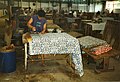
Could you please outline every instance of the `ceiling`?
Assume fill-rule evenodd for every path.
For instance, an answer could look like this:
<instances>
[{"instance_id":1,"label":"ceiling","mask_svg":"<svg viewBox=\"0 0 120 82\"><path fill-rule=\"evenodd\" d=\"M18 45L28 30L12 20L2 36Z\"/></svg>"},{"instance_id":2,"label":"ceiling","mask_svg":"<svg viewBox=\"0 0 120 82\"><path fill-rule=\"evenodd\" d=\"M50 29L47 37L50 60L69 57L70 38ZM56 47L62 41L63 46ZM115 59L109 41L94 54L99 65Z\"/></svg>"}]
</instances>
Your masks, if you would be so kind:
<instances>
[{"instance_id":1,"label":"ceiling","mask_svg":"<svg viewBox=\"0 0 120 82\"><path fill-rule=\"evenodd\" d=\"M12 2L12 1L14 2L15 1L35 2L38 1L38 2L45 2L45 3L48 3L51 2L52 3L52 2L56 2L59 3L59 2L62 2L63 3L87 4L87 3L94 3L94 2L103 2L103 1L115 1L115 0L0 0L0 1L11 1ZM117 0L116 1L117 1Z\"/></svg>"},{"instance_id":2,"label":"ceiling","mask_svg":"<svg viewBox=\"0 0 120 82\"><path fill-rule=\"evenodd\" d=\"M67 3L73 3L78 4L87 3L88 2L93 3L94 0L8 0L9 1L19 1L32 2L37 2L35 1L42 2L46 2L44 3L52 2L50 3L55 2L60 3L58 2ZM5 0L3 0L3 1L4 1ZM7 0L6 0L6 1L7 1Z\"/></svg>"}]
</instances>

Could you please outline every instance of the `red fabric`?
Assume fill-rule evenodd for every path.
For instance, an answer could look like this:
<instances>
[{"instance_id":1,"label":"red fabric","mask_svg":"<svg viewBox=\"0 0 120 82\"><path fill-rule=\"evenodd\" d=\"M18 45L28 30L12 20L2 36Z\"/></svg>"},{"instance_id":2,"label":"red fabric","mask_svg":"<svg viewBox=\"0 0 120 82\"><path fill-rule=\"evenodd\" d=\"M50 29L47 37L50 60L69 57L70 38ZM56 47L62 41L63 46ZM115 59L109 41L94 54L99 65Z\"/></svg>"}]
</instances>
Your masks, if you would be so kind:
<instances>
[{"instance_id":1,"label":"red fabric","mask_svg":"<svg viewBox=\"0 0 120 82\"><path fill-rule=\"evenodd\" d=\"M106 52L110 51L112 48L111 46L107 44L108 45L104 45L96 47L91 49L92 53L96 55L99 55Z\"/></svg>"}]
</instances>

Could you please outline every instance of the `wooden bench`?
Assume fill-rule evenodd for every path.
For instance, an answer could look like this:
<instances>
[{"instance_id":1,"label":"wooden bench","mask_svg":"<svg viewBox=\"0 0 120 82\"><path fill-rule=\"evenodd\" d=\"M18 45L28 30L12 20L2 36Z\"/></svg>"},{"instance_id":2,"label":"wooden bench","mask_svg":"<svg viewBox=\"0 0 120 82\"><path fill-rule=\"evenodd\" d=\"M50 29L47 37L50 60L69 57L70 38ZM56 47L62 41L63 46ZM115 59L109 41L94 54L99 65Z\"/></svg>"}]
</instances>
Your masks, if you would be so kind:
<instances>
[{"instance_id":1,"label":"wooden bench","mask_svg":"<svg viewBox=\"0 0 120 82\"><path fill-rule=\"evenodd\" d=\"M120 55L120 26L119 28L120 24L120 21L113 20L115 21L111 20L108 20L105 26L105 27L102 39L112 46L113 49L105 53L98 55L94 55L96 54L91 53L91 48L82 48L82 49L87 55L87 56L92 58L95 62L95 63L101 59L103 59L102 64L102 68L99 67L99 69L96 64L95 66L95 71L98 73L112 70L110 68L109 70L109 61L110 57L118 55ZM93 49L95 47L94 45ZM114 68L112 68L113 71Z\"/></svg>"},{"instance_id":2,"label":"wooden bench","mask_svg":"<svg viewBox=\"0 0 120 82\"><path fill-rule=\"evenodd\" d=\"M113 71L114 70L114 66L113 67L109 67L109 59L110 59L110 57L112 57L118 55L118 53L120 53L120 52L118 52L117 50L113 49L107 52L100 55L96 55L91 52L90 49L83 49L83 51L85 51L88 56L92 57L94 59L94 61L96 64L95 64L95 71L96 73L105 72L105 71ZM91 63L88 61L88 64ZM98 66L98 63L99 63L99 66ZM100 60L100 63L99 60ZM89 58L89 57L88 57ZM88 60L89 60L89 59ZM102 62L101 62L102 61Z\"/></svg>"}]
</instances>

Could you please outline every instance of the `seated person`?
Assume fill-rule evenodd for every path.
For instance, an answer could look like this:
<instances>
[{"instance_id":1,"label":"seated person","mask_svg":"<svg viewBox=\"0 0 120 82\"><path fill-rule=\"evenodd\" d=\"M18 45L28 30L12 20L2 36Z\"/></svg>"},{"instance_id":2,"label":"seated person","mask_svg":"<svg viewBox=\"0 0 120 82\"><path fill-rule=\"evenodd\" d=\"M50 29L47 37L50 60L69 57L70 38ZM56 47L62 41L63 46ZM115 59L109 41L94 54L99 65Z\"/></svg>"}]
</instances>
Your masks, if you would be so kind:
<instances>
[{"instance_id":1,"label":"seated person","mask_svg":"<svg viewBox=\"0 0 120 82\"><path fill-rule=\"evenodd\" d=\"M99 11L94 15L93 20L93 22L102 22L102 17L100 15L100 11Z\"/></svg>"}]
</instances>

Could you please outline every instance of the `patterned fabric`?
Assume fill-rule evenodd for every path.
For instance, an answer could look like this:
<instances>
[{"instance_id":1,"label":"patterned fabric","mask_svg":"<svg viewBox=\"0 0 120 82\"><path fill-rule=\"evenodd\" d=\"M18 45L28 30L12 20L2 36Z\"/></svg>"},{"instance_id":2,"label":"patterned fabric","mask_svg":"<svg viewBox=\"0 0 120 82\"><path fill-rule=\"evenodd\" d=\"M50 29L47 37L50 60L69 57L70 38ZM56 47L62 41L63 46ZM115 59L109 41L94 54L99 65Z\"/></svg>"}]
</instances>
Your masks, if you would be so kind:
<instances>
[{"instance_id":1,"label":"patterned fabric","mask_svg":"<svg viewBox=\"0 0 120 82\"><path fill-rule=\"evenodd\" d=\"M73 63L75 64L75 68L81 77L84 74L83 69L81 54L81 52L79 42L77 39L71 36L66 33L47 33L43 35L39 34L31 34L32 38L32 42L29 42L29 53L30 55L45 54L63 54L68 53L72 54Z\"/></svg>"},{"instance_id":2,"label":"patterned fabric","mask_svg":"<svg viewBox=\"0 0 120 82\"><path fill-rule=\"evenodd\" d=\"M107 42L103 40L89 36L85 36L85 37L78 38L79 41L83 49L84 48L89 48L100 45L105 44L107 44Z\"/></svg>"},{"instance_id":3,"label":"patterned fabric","mask_svg":"<svg viewBox=\"0 0 120 82\"><path fill-rule=\"evenodd\" d=\"M113 48L108 44L106 44L104 45L98 46L94 48L91 49L91 52L96 55L101 55L101 54L109 51Z\"/></svg>"}]
</instances>

